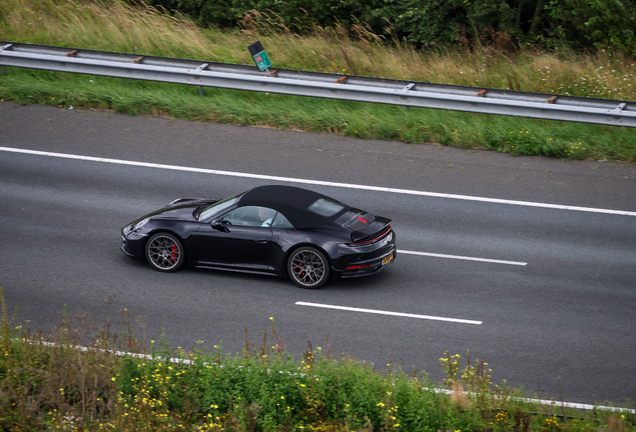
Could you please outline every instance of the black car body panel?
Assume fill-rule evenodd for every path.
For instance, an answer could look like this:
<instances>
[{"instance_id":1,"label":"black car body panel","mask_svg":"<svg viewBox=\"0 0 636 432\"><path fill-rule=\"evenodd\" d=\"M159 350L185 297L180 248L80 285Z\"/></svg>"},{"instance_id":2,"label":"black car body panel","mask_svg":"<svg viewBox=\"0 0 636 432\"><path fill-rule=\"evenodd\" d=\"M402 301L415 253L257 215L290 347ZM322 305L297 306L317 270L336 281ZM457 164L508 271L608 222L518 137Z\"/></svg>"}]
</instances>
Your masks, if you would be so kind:
<instances>
[{"instance_id":1,"label":"black car body panel","mask_svg":"<svg viewBox=\"0 0 636 432\"><path fill-rule=\"evenodd\" d=\"M122 229L122 251L128 256L139 259L146 259L147 240L156 233L167 233L176 237L183 246L187 264L198 267L274 275L288 277L288 264L291 253L302 247L309 247L319 251L327 257L331 276L344 278L370 275L379 272L396 259L396 236L390 225L390 219L372 215L315 192L291 186L262 186L223 200L196 198L181 198L160 209L140 217ZM257 209L260 217L272 216L266 220L255 219Z\"/></svg>"}]
</instances>

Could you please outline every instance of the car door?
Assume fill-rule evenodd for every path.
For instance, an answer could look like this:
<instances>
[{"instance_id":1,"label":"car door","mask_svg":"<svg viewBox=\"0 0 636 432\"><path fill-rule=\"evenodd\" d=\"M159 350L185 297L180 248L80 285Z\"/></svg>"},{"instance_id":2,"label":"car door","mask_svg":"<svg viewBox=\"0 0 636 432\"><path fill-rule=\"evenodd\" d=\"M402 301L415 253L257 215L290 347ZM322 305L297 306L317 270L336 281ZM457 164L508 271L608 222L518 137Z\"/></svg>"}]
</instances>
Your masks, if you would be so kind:
<instances>
[{"instance_id":1,"label":"car door","mask_svg":"<svg viewBox=\"0 0 636 432\"><path fill-rule=\"evenodd\" d=\"M268 208L255 206L246 206L234 209L214 221L218 223L203 224L199 229L196 236L195 246L199 264L249 270L271 270L266 263L266 257L271 254L274 247L271 223L277 211Z\"/></svg>"}]
</instances>

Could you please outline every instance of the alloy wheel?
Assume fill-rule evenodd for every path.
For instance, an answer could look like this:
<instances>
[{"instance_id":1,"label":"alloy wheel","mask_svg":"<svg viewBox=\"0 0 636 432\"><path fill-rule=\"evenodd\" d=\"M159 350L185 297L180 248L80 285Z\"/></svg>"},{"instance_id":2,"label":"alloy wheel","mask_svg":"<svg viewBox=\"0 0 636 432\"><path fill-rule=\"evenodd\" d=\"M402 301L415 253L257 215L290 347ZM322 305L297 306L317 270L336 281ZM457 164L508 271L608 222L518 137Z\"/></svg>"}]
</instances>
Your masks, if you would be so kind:
<instances>
[{"instance_id":1,"label":"alloy wheel","mask_svg":"<svg viewBox=\"0 0 636 432\"><path fill-rule=\"evenodd\" d=\"M293 254L290 260L289 268L292 278L301 286L307 288L316 288L320 286L324 283L328 269L325 260L318 251L308 248L297 251Z\"/></svg>"},{"instance_id":2,"label":"alloy wheel","mask_svg":"<svg viewBox=\"0 0 636 432\"><path fill-rule=\"evenodd\" d=\"M147 256L151 263L158 269L164 271L168 271L176 269L181 264L182 253L180 245L172 236L162 235L157 235L150 239L147 248Z\"/></svg>"}]
</instances>

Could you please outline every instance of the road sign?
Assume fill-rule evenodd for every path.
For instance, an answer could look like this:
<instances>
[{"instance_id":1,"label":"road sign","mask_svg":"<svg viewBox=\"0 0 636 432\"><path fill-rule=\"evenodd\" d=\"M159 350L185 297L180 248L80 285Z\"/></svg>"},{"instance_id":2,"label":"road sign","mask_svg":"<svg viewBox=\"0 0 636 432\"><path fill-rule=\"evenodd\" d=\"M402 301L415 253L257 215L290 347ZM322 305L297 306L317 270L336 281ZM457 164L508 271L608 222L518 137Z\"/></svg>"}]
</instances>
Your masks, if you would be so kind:
<instances>
[{"instance_id":1,"label":"road sign","mask_svg":"<svg viewBox=\"0 0 636 432\"><path fill-rule=\"evenodd\" d=\"M272 64L267 55L260 41L258 41L248 47L249 50L260 72L261 71L265 70L272 66Z\"/></svg>"}]
</instances>

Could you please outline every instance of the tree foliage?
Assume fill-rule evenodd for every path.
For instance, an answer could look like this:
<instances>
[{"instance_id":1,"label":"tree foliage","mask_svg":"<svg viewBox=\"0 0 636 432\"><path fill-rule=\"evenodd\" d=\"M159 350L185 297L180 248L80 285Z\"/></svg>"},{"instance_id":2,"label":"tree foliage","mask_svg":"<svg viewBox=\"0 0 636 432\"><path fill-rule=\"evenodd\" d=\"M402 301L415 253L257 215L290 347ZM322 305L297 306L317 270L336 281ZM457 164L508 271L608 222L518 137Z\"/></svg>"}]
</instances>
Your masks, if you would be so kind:
<instances>
[{"instance_id":1,"label":"tree foliage","mask_svg":"<svg viewBox=\"0 0 636 432\"><path fill-rule=\"evenodd\" d=\"M348 28L355 24L364 23L370 32L421 47L446 46L456 44L478 47L483 45L528 43L546 46L565 46L578 49L619 49L631 55L636 54L636 0L325 0L318 2L314 0L227 0L222 2L215 0L150 0L150 4L191 16L204 26L235 27L255 16L275 21L276 26L300 33L311 32L316 26Z\"/></svg>"}]
</instances>

